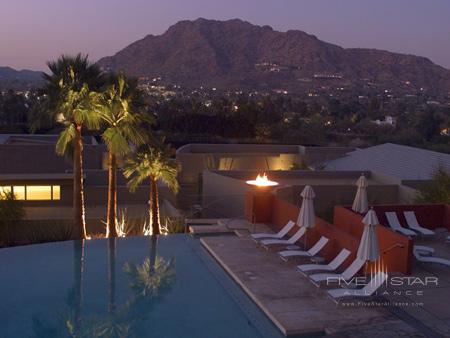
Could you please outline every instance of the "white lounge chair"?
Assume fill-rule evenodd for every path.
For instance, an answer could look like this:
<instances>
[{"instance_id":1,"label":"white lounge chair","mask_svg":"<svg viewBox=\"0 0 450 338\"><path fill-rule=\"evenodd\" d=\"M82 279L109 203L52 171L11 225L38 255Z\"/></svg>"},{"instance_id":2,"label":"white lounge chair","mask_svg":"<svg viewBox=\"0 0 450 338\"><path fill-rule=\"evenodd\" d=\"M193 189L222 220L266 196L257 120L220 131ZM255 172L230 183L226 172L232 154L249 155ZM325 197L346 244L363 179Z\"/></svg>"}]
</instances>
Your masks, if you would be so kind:
<instances>
[{"instance_id":1,"label":"white lounge chair","mask_svg":"<svg viewBox=\"0 0 450 338\"><path fill-rule=\"evenodd\" d=\"M251 235L252 239L256 240L263 239L281 239L286 235L288 234L291 229L295 226L295 222L291 221L288 221L286 225L277 233L273 234L269 233L263 233L253 234Z\"/></svg>"},{"instance_id":2,"label":"white lounge chair","mask_svg":"<svg viewBox=\"0 0 450 338\"><path fill-rule=\"evenodd\" d=\"M435 235L435 232L429 229L422 227L418 222L414 212L412 211L405 211L404 214L406 220L409 227L410 228L422 234L423 235Z\"/></svg>"},{"instance_id":3,"label":"white lounge chair","mask_svg":"<svg viewBox=\"0 0 450 338\"><path fill-rule=\"evenodd\" d=\"M308 276L311 281L318 287L321 282L328 281L336 281L340 279L347 281L354 277L358 272L364 265L366 261L356 258L353 262L344 272L340 274L334 273L325 273L313 274Z\"/></svg>"},{"instance_id":4,"label":"white lounge chair","mask_svg":"<svg viewBox=\"0 0 450 338\"><path fill-rule=\"evenodd\" d=\"M415 257L419 262L424 263L431 263L443 265L449 267L450 267L450 260L438 257L428 256L422 256L418 250L413 250L413 253Z\"/></svg>"},{"instance_id":5,"label":"white lounge chair","mask_svg":"<svg viewBox=\"0 0 450 338\"><path fill-rule=\"evenodd\" d=\"M433 248L426 246L418 245L414 245L413 247L413 251L421 252L430 253L428 254L433 254L435 250Z\"/></svg>"},{"instance_id":6,"label":"white lounge chair","mask_svg":"<svg viewBox=\"0 0 450 338\"><path fill-rule=\"evenodd\" d=\"M335 271L348 257L351 253L350 251L346 249L342 249L341 251L330 263L326 264L307 264L299 265L297 266L297 270L303 274L310 271Z\"/></svg>"},{"instance_id":7,"label":"white lounge chair","mask_svg":"<svg viewBox=\"0 0 450 338\"><path fill-rule=\"evenodd\" d=\"M290 245L294 245L297 241L301 239L304 234L306 233L306 229L305 227L301 227L297 232L288 239L285 240L281 239L266 239L262 240L259 242L264 248L268 249L269 247L279 245L279 246L286 245L284 246Z\"/></svg>"},{"instance_id":8,"label":"white lounge chair","mask_svg":"<svg viewBox=\"0 0 450 338\"><path fill-rule=\"evenodd\" d=\"M343 288L337 289L332 289L327 291L329 296L338 303L341 298L349 297L358 298L364 298L371 297L383 284L387 279L388 275L383 272L377 272L373 277L370 282L361 289L347 289Z\"/></svg>"},{"instance_id":9,"label":"white lounge chair","mask_svg":"<svg viewBox=\"0 0 450 338\"><path fill-rule=\"evenodd\" d=\"M285 261L291 257L312 257L318 254L325 246L329 241L329 239L323 236L307 251L299 250L288 250L282 251L278 253L281 259L285 260Z\"/></svg>"},{"instance_id":10,"label":"white lounge chair","mask_svg":"<svg viewBox=\"0 0 450 338\"><path fill-rule=\"evenodd\" d=\"M415 236L418 234L417 233L409 229L402 227L395 212L386 212L385 214L388 221L390 227L395 231L407 236Z\"/></svg>"}]
</instances>

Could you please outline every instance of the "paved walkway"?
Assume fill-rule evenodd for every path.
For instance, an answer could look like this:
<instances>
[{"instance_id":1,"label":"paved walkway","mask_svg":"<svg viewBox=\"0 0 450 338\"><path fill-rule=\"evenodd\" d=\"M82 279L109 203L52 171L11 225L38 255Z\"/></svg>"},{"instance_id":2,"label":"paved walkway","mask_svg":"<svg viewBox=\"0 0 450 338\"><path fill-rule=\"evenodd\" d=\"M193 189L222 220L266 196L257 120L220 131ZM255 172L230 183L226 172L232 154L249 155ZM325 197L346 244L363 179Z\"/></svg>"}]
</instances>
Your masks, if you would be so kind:
<instances>
[{"instance_id":1,"label":"paved walkway","mask_svg":"<svg viewBox=\"0 0 450 338\"><path fill-rule=\"evenodd\" d=\"M248 236L242 237L218 236L220 237L206 237L201 239L204 246L217 260L222 266L245 291L285 335L312 334L332 334L336 337L361 337L370 336L369 332L374 334L381 327L392 328L392 336L415 337L422 337L415 330L384 309L380 308L363 308L358 307L348 308L338 306L326 296L326 291L317 288L299 273L295 269L292 263L284 263L273 253L257 248L255 244Z\"/></svg>"}]
</instances>

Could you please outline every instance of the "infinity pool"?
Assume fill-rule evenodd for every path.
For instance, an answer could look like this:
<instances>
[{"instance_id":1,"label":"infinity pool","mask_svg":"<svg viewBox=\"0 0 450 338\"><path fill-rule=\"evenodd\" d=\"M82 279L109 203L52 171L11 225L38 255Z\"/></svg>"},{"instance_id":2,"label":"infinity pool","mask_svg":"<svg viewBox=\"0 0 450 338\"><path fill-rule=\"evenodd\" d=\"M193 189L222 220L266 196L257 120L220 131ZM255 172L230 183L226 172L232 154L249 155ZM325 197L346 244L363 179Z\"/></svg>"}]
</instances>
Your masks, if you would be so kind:
<instances>
[{"instance_id":1,"label":"infinity pool","mask_svg":"<svg viewBox=\"0 0 450 338\"><path fill-rule=\"evenodd\" d=\"M122 239L63 242L4 249L0 249L0 337L38 337L42 338L71 337L190 337L194 338L237 337L282 337L282 335L217 264L203 249L197 239L184 235L171 235L157 238L135 237Z\"/></svg>"}]
</instances>

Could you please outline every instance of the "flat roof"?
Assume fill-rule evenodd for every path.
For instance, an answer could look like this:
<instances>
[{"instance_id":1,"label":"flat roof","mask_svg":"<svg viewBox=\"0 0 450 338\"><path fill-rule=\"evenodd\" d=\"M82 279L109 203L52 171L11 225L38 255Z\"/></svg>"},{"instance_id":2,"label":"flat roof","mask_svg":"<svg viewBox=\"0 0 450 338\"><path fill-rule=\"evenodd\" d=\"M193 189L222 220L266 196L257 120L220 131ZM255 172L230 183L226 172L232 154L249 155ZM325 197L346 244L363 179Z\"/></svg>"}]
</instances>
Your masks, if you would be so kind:
<instances>
[{"instance_id":1,"label":"flat roof","mask_svg":"<svg viewBox=\"0 0 450 338\"><path fill-rule=\"evenodd\" d=\"M279 183L278 189L288 186L301 186L305 185L318 186L355 186L357 181L363 173L366 177L370 186L393 186L391 184L380 182L372 178L371 172L351 171L317 171L295 170L291 170L287 171L265 171L269 179ZM253 180L260 172L252 170L244 171L230 171L210 170L212 173L238 180L244 182L248 180Z\"/></svg>"},{"instance_id":2,"label":"flat roof","mask_svg":"<svg viewBox=\"0 0 450 338\"><path fill-rule=\"evenodd\" d=\"M349 170L335 171L319 170L315 171L311 170L269 170L264 172L270 177L268 178L276 180L287 179L295 180L302 179L320 179L318 180L327 179L358 179L363 173L369 180L371 176L371 171L355 171ZM220 175L242 180L254 179L257 175L263 172L256 170L209 170L209 171Z\"/></svg>"},{"instance_id":3,"label":"flat roof","mask_svg":"<svg viewBox=\"0 0 450 338\"><path fill-rule=\"evenodd\" d=\"M177 149L177 154L187 153L196 154L209 154L213 153L232 154L260 155L263 154L297 154L318 153L335 153L340 154L354 150L356 148L348 147L318 146L308 146L292 144L226 144L228 143L218 144L193 143L187 144Z\"/></svg>"},{"instance_id":4,"label":"flat roof","mask_svg":"<svg viewBox=\"0 0 450 338\"><path fill-rule=\"evenodd\" d=\"M56 144L57 140L58 140L59 134L0 134L0 144L34 144L38 145L40 144L45 145L52 144ZM84 144L98 145L98 143L93 136L83 136L83 140Z\"/></svg>"},{"instance_id":5,"label":"flat roof","mask_svg":"<svg viewBox=\"0 0 450 338\"><path fill-rule=\"evenodd\" d=\"M16 181L37 180L69 180L73 179L73 174L69 173L56 173L54 174L0 174L0 181Z\"/></svg>"},{"instance_id":6,"label":"flat roof","mask_svg":"<svg viewBox=\"0 0 450 338\"><path fill-rule=\"evenodd\" d=\"M177 149L177 154L186 153L228 153L232 154L245 153L255 153L260 154L271 153L269 154L278 153L287 153L298 154L300 150L298 145L267 144L202 144L187 144Z\"/></svg>"}]
</instances>

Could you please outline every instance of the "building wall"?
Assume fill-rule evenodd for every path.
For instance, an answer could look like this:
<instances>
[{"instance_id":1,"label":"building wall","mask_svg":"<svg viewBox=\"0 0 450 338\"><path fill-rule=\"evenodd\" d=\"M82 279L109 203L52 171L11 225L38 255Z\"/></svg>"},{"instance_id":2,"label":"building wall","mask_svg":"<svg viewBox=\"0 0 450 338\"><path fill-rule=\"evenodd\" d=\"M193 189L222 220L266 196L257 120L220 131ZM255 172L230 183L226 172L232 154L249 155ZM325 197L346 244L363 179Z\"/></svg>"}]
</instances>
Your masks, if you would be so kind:
<instances>
[{"instance_id":1,"label":"building wall","mask_svg":"<svg viewBox=\"0 0 450 338\"><path fill-rule=\"evenodd\" d=\"M335 205L352 204L357 191L357 187L353 185L331 185L311 184L316 196L314 203L315 209L318 214L323 214L331 211ZM398 203L398 186L392 185L378 185L372 184L367 188L369 204L388 203ZM277 189L277 196L282 198L296 205L300 205L302 200L301 197L301 193L305 186L306 185L297 185L288 187Z\"/></svg>"},{"instance_id":2,"label":"building wall","mask_svg":"<svg viewBox=\"0 0 450 338\"><path fill-rule=\"evenodd\" d=\"M150 190L149 186L144 186L144 185L137 188L135 192L130 192L127 186L117 186L117 202L119 206L122 205L147 204L149 200ZM106 208L107 202L107 186L88 186L85 188L86 204L89 205L104 205ZM158 190L160 199L166 199L174 205L176 199L174 194L165 186L159 184Z\"/></svg>"},{"instance_id":3,"label":"building wall","mask_svg":"<svg viewBox=\"0 0 450 338\"><path fill-rule=\"evenodd\" d=\"M181 184L186 184L199 183L201 174L206 169L231 170L255 170L259 171L278 170L288 170L295 164L300 164L303 160L308 164L320 163L329 160L337 158L355 149L354 148L344 147L309 147L294 145L260 144L188 144L178 149L176 155L177 160L182 164L182 171L180 174L180 180Z\"/></svg>"},{"instance_id":4,"label":"building wall","mask_svg":"<svg viewBox=\"0 0 450 338\"><path fill-rule=\"evenodd\" d=\"M336 159L343 156L348 153L356 149L352 147L311 147L299 146L301 157L306 163L310 165L319 164L328 161Z\"/></svg>"},{"instance_id":5,"label":"building wall","mask_svg":"<svg viewBox=\"0 0 450 338\"><path fill-rule=\"evenodd\" d=\"M244 209L245 203L245 194L249 189L248 185L246 185L245 181L235 179L209 171L203 171L203 186L202 203L204 210L202 216L207 218L216 217L242 217L245 213Z\"/></svg>"},{"instance_id":6,"label":"building wall","mask_svg":"<svg viewBox=\"0 0 450 338\"><path fill-rule=\"evenodd\" d=\"M290 154L286 153L274 154L235 154L231 153L213 154L199 154L181 153L175 158L180 162L182 169L180 173L179 178L181 184L187 184L200 183L202 171L207 169L216 170L252 170L261 171L278 170L289 170L295 164L300 164L300 158L298 154Z\"/></svg>"},{"instance_id":7,"label":"building wall","mask_svg":"<svg viewBox=\"0 0 450 338\"><path fill-rule=\"evenodd\" d=\"M8 145L0 145L0 174L16 174L23 173L27 174L31 173L35 174L40 173L60 173L71 172L73 167L70 161L63 157L56 154L54 145L32 145L28 144ZM105 146L93 145L84 145L83 154L83 164L85 169L102 169L102 164L103 154L106 150Z\"/></svg>"},{"instance_id":8,"label":"building wall","mask_svg":"<svg viewBox=\"0 0 450 338\"><path fill-rule=\"evenodd\" d=\"M417 191L416 189L418 186L416 180L413 185L409 185L409 181L403 181L397 178L390 176L377 172L372 172L372 178L378 182L388 184L398 185L398 203L403 204L412 203L415 199L417 195ZM381 203L391 203L389 202L378 202ZM422 186L425 181L421 181Z\"/></svg>"}]
</instances>

